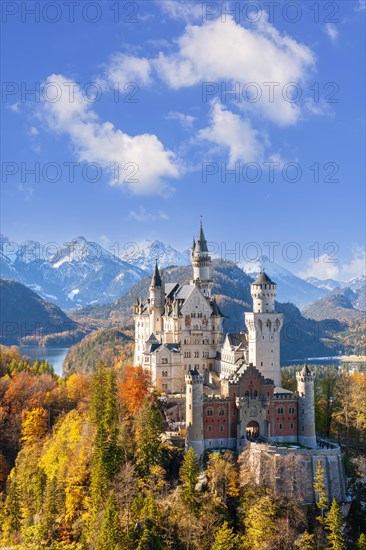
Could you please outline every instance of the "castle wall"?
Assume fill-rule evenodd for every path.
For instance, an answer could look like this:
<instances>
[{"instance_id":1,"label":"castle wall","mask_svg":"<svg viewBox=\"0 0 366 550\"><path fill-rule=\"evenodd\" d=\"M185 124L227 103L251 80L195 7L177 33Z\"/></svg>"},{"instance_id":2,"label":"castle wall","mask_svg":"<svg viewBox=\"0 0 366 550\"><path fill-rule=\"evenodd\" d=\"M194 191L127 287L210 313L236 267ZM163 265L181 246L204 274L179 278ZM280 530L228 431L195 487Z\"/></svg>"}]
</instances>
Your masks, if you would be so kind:
<instances>
[{"instance_id":1,"label":"castle wall","mask_svg":"<svg viewBox=\"0 0 366 550\"><path fill-rule=\"evenodd\" d=\"M257 482L270 487L275 493L289 496L296 499L305 504L314 503L316 498L313 487L318 462L322 463L325 473L324 479L329 502L334 498L340 502L344 501L346 496L346 485L341 450L336 444L329 449L290 449L253 443L249 443L244 447L248 454L248 461L256 477Z\"/></svg>"}]
</instances>

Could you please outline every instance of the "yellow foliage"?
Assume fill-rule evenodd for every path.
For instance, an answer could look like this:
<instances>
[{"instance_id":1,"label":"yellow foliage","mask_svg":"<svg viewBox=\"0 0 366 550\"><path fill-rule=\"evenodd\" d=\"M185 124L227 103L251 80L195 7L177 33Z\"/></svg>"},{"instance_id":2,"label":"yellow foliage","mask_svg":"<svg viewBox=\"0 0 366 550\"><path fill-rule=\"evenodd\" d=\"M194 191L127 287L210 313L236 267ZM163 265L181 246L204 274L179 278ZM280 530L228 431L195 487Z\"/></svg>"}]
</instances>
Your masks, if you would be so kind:
<instances>
[{"instance_id":1,"label":"yellow foliage","mask_svg":"<svg viewBox=\"0 0 366 550\"><path fill-rule=\"evenodd\" d=\"M29 411L23 411L22 416L22 441L27 444L32 444L37 442L45 435L47 431L48 421L48 415L47 411L43 408L36 408Z\"/></svg>"}]
</instances>

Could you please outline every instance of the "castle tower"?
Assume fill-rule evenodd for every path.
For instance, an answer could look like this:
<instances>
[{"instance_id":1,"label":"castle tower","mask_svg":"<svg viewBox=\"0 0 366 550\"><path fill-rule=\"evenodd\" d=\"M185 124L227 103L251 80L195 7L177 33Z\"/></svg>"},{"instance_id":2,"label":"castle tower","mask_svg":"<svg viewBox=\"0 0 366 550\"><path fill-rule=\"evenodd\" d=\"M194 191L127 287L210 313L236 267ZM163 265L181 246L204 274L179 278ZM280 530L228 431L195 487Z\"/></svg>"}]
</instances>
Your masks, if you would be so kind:
<instances>
[{"instance_id":1,"label":"castle tower","mask_svg":"<svg viewBox=\"0 0 366 550\"><path fill-rule=\"evenodd\" d=\"M210 257L207 246L207 242L203 231L202 222L201 222L197 240L193 239L193 243L191 253L191 261L193 269L193 283L200 287L205 295L210 296L213 283L210 279L211 257Z\"/></svg>"},{"instance_id":2,"label":"castle tower","mask_svg":"<svg viewBox=\"0 0 366 550\"><path fill-rule=\"evenodd\" d=\"M197 455L202 456L204 449L203 420L203 376L195 369L189 371L185 377L186 385L186 428L187 432L186 439L186 448L192 447Z\"/></svg>"},{"instance_id":3,"label":"castle tower","mask_svg":"<svg viewBox=\"0 0 366 550\"><path fill-rule=\"evenodd\" d=\"M297 382L297 389L299 396L299 400L298 405L299 409L298 416L298 440L300 444L310 448L316 448L317 444L316 440L315 421L314 389L315 373L311 372L306 364L301 371L296 374Z\"/></svg>"},{"instance_id":4,"label":"castle tower","mask_svg":"<svg viewBox=\"0 0 366 550\"><path fill-rule=\"evenodd\" d=\"M150 332L156 335L161 334L163 329L163 320L162 318L165 298L164 285L158 269L157 260L156 261L155 268L152 277L149 289L149 306L150 328Z\"/></svg>"},{"instance_id":5,"label":"castle tower","mask_svg":"<svg viewBox=\"0 0 366 550\"><path fill-rule=\"evenodd\" d=\"M257 278L251 285L251 295L253 299L253 312L245 312L245 321L248 331L248 362L253 364L261 373L266 378L272 379L277 387L281 387L280 354L280 333L283 323L283 314L275 312L275 298L277 289L277 285L262 271Z\"/></svg>"}]
</instances>

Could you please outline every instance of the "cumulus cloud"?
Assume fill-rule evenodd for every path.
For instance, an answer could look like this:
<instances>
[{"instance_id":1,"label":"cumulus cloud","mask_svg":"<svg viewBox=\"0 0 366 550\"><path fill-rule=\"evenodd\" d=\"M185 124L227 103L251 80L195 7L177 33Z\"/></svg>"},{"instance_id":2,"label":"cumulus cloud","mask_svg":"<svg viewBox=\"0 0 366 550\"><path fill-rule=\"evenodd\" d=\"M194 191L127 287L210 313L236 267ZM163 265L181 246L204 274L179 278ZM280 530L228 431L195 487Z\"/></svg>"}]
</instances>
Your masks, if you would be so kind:
<instances>
[{"instance_id":1,"label":"cumulus cloud","mask_svg":"<svg viewBox=\"0 0 366 550\"><path fill-rule=\"evenodd\" d=\"M199 131L198 135L198 139L203 140L207 140L228 149L229 153L229 163L232 167L237 161L250 162L259 162L263 160L264 154L263 140L260 137L259 132L252 127L249 121L245 120L228 110L221 104L217 101L213 101L210 119L210 126Z\"/></svg>"},{"instance_id":2,"label":"cumulus cloud","mask_svg":"<svg viewBox=\"0 0 366 550\"><path fill-rule=\"evenodd\" d=\"M238 83L242 88L249 83L256 84L261 95L257 101L243 102L244 106L249 106L251 110L258 110L271 120L279 124L291 124L297 121L301 112L299 102L293 100L299 92L299 88L307 80L309 72L315 64L314 54L308 47L279 32L271 25L264 15L253 29L245 28L235 22L232 18L228 18L225 23L219 19L207 22L201 26L189 24L178 40L178 51L171 54L160 53L158 58L150 60L161 79L171 88L178 89L208 82L219 82ZM271 86L274 90L273 97L270 92ZM295 83L296 87L289 84Z\"/></svg>"},{"instance_id":3,"label":"cumulus cloud","mask_svg":"<svg viewBox=\"0 0 366 550\"><path fill-rule=\"evenodd\" d=\"M318 257L316 261L313 258L308 260L306 269L299 274L299 276L304 278L311 277L315 277L322 279L332 278L337 280L348 281L354 278L362 275L366 275L366 253L364 248L358 245L354 245L352 248L352 257L349 263L334 262L334 259L325 254Z\"/></svg>"},{"instance_id":4,"label":"cumulus cloud","mask_svg":"<svg viewBox=\"0 0 366 550\"><path fill-rule=\"evenodd\" d=\"M365 11L366 9L366 0L358 0L358 3L356 7L355 6L355 11Z\"/></svg>"},{"instance_id":5,"label":"cumulus cloud","mask_svg":"<svg viewBox=\"0 0 366 550\"><path fill-rule=\"evenodd\" d=\"M327 35L331 41L332 43L336 43L338 39L339 33L339 32L336 26L332 23L326 23L324 29Z\"/></svg>"},{"instance_id":6,"label":"cumulus cloud","mask_svg":"<svg viewBox=\"0 0 366 550\"><path fill-rule=\"evenodd\" d=\"M40 114L46 122L50 130L56 132L68 135L73 145L79 161L96 163L110 174L110 184L123 187L137 194L159 193L167 189L166 179L179 177L180 168L173 152L166 149L156 136L152 134L143 134L131 136L118 129L110 122L101 122L89 103L85 101L77 84L60 75L52 75L46 80L60 91L58 101L42 103ZM74 90L70 97L70 89Z\"/></svg>"},{"instance_id":7,"label":"cumulus cloud","mask_svg":"<svg viewBox=\"0 0 366 550\"><path fill-rule=\"evenodd\" d=\"M129 218L139 222L142 222L168 220L169 216L162 210L158 210L157 212L151 213L146 210L144 206L140 205L139 206L137 211L133 210L129 211Z\"/></svg>"},{"instance_id":8,"label":"cumulus cloud","mask_svg":"<svg viewBox=\"0 0 366 550\"><path fill-rule=\"evenodd\" d=\"M105 76L107 81L111 83L119 83L120 85L124 85L129 82L134 81L138 83L138 84L147 85L151 83L151 66L149 60L142 57L138 57L120 53L115 53L111 58L107 68L106 74Z\"/></svg>"}]
</instances>

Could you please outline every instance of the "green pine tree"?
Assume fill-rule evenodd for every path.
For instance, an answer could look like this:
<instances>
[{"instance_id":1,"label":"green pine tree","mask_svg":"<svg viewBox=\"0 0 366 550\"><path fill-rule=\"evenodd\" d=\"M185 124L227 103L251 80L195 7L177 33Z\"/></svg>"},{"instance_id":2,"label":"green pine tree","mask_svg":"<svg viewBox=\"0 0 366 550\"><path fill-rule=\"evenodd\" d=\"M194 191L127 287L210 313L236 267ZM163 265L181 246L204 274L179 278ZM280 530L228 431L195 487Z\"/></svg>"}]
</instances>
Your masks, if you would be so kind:
<instances>
[{"instance_id":1,"label":"green pine tree","mask_svg":"<svg viewBox=\"0 0 366 550\"><path fill-rule=\"evenodd\" d=\"M316 504L319 510L321 515L317 518L322 522L324 521L324 514L328 507L328 502L327 493L324 481L324 475L325 471L320 461L318 461L317 464L316 473L314 477L314 481L313 485L316 496Z\"/></svg>"},{"instance_id":2,"label":"green pine tree","mask_svg":"<svg viewBox=\"0 0 366 550\"><path fill-rule=\"evenodd\" d=\"M211 550L235 550L238 545L238 537L234 534L233 529L228 526L228 522L224 520L224 522L216 534Z\"/></svg>"},{"instance_id":3,"label":"green pine tree","mask_svg":"<svg viewBox=\"0 0 366 550\"><path fill-rule=\"evenodd\" d=\"M334 498L329 512L325 520L326 527L329 532L328 539L329 544L328 548L332 550L346 550L346 546L344 538L343 531L344 522L339 505Z\"/></svg>"},{"instance_id":4,"label":"green pine tree","mask_svg":"<svg viewBox=\"0 0 366 550\"><path fill-rule=\"evenodd\" d=\"M162 424L161 415L156 405L146 402L136 415L135 420L136 461L137 469L141 477L146 477L149 475L151 466L161 463L162 457L162 444L161 440Z\"/></svg>"},{"instance_id":5,"label":"green pine tree","mask_svg":"<svg viewBox=\"0 0 366 550\"><path fill-rule=\"evenodd\" d=\"M180 490L180 497L182 501L192 513L196 510L198 505L197 493L195 488L198 481L199 467L198 460L192 447L190 447L185 454L184 459L179 472L179 477L183 485Z\"/></svg>"},{"instance_id":6,"label":"green pine tree","mask_svg":"<svg viewBox=\"0 0 366 550\"><path fill-rule=\"evenodd\" d=\"M265 544L266 543L270 543L271 536L275 531L275 521L277 510L275 503L269 495L264 495L257 500L249 509L244 520L246 531L245 533L246 537L244 544L245 548L252 550L262 550Z\"/></svg>"},{"instance_id":7,"label":"green pine tree","mask_svg":"<svg viewBox=\"0 0 366 550\"><path fill-rule=\"evenodd\" d=\"M96 546L96 550L118 550L123 548L122 543L123 537L123 533L120 521L119 512L114 494L113 493L109 495L106 506L101 525L100 533L97 539Z\"/></svg>"},{"instance_id":8,"label":"green pine tree","mask_svg":"<svg viewBox=\"0 0 366 550\"><path fill-rule=\"evenodd\" d=\"M21 509L20 492L17 481L14 476L15 469L13 470L9 477L8 484L8 494L5 503L5 519L3 529L6 533L13 534L19 531L21 526Z\"/></svg>"}]
</instances>

